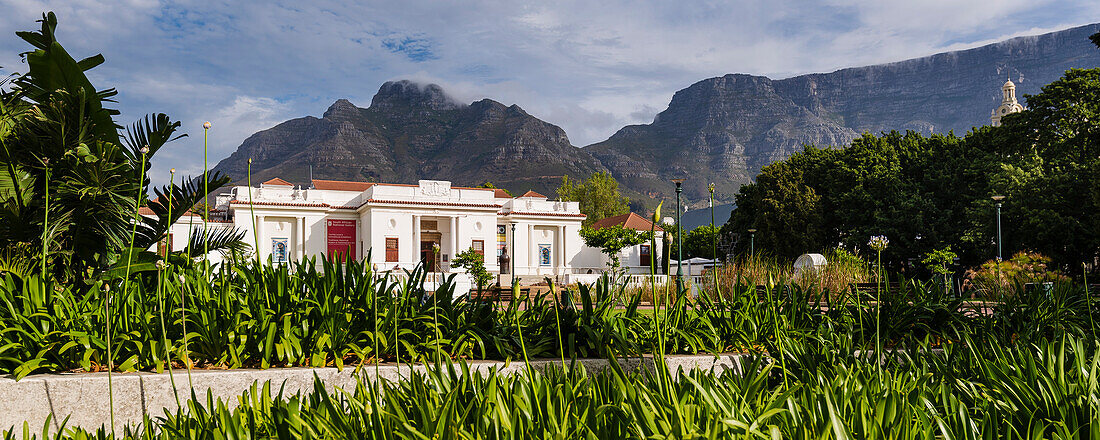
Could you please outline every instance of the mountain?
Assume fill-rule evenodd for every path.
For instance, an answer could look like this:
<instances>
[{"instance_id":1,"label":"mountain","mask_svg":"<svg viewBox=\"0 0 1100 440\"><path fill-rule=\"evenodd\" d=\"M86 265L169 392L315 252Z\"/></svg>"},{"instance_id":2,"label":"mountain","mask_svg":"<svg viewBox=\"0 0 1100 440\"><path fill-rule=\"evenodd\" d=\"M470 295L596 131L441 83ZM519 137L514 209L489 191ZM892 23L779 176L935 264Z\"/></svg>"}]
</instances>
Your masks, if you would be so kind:
<instances>
[{"instance_id":1,"label":"mountain","mask_svg":"<svg viewBox=\"0 0 1100 440\"><path fill-rule=\"evenodd\" d=\"M448 179L456 185L475 185L488 181L514 191L533 190L553 195L563 175L584 176L606 169L585 150L573 146L561 128L533 117L516 105L507 106L487 98L467 105L455 102L437 85L422 86L408 81L383 83L368 108L360 108L343 98L331 105L320 118L310 116L290 120L252 135L230 156L215 166L213 170L224 172L236 182L245 182L248 158L253 158L251 180L258 183L276 176L295 183L308 184L311 165L314 178L323 179L414 183L419 179Z\"/></svg>"},{"instance_id":2,"label":"mountain","mask_svg":"<svg viewBox=\"0 0 1100 440\"><path fill-rule=\"evenodd\" d=\"M717 199L729 203L740 185L751 181L761 167L801 150L803 145L842 146L861 133L897 130L944 133L953 130L960 135L973 127L989 124L990 111L1001 102L1001 85L1011 76L1019 93L1037 93L1040 87L1059 78L1066 69L1100 67L1100 52L1088 37L1100 29L1100 25L1094 24L1041 35L1015 38L986 46L886 64L852 68L775 80L761 76L733 74L703 80L675 93L667 109L659 113L650 124L626 126L606 140L584 148L601 161L626 188L651 197L674 197L669 179L685 177L684 194L690 207L705 207L708 183L715 182Z\"/></svg>"},{"instance_id":3,"label":"mountain","mask_svg":"<svg viewBox=\"0 0 1100 440\"><path fill-rule=\"evenodd\" d=\"M280 177L296 183L308 183L311 164L316 178L414 183L418 179L447 179L458 185L474 185L489 181L513 191L535 190L551 196L564 174L583 178L597 171L610 170L627 196L645 201L674 198L672 178L684 178L684 204L695 209L706 206L708 183L716 183L716 200L731 203L740 185L751 182L761 167L801 150L804 145L843 146L863 132L877 133L897 129L931 133L962 132L989 123L990 111L1001 102L1001 86L1009 76L1018 87L1018 95L1036 92L1071 68L1100 67L1100 52L1088 39L1100 26L1094 24L1036 36L1020 37L968 50L950 52L898 62L778 79L741 74L705 79L675 93L669 105L648 124L626 126L606 140L580 149L571 145L563 129L533 117L520 108L485 99L468 104L456 103L438 86L399 81L383 83L368 108L360 108L345 100L336 101L322 116L293 119L252 135L229 157L213 168L243 182L248 158L253 158L253 182Z\"/></svg>"}]
</instances>

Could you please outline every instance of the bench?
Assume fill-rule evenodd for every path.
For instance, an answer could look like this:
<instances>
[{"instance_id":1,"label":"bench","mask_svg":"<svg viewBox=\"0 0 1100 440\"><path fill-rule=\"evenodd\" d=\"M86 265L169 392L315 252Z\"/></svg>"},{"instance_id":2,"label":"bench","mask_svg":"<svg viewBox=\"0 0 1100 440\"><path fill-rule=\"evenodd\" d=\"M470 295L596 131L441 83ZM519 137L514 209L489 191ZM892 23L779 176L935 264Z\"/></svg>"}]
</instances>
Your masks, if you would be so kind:
<instances>
[{"instance_id":1,"label":"bench","mask_svg":"<svg viewBox=\"0 0 1100 440\"><path fill-rule=\"evenodd\" d=\"M852 298L858 298L859 301L873 301L877 300L881 289L883 294L896 293L900 291L900 284L895 282L893 283L850 283L849 286Z\"/></svg>"},{"instance_id":2,"label":"bench","mask_svg":"<svg viewBox=\"0 0 1100 440\"><path fill-rule=\"evenodd\" d=\"M470 290L469 297L471 301L509 301L513 299L513 292L512 288L506 287L494 287L483 290L480 294L475 290ZM529 297L531 289L528 287L520 287L520 297Z\"/></svg>"},{"instance_id":3,"label":"bench","mask_svg":"<svg viewBox=\"0 0 1100 440\"><path fill-rule=\"evenodd\" d=\"M772 299L781 302L786 300L791 295L791 287L788 285L777 285L772 288L770 294ZM763 302L768 300L768 287L764 285L756 285L755 289L759 302Z\"/></svg>"}]
</instances>

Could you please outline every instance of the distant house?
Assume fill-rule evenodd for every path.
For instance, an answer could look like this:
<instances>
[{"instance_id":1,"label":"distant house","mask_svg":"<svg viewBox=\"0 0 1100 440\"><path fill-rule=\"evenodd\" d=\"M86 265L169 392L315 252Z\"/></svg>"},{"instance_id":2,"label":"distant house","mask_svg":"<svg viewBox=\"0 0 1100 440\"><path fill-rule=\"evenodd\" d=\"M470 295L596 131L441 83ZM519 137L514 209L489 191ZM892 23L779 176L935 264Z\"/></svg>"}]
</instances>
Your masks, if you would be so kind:
<instances>
[{"instance_id":1,"label":"distant house","mask_svg":"<svg viewBox=\"0 0 1100 440\"><path fill-rule=\"evenodd\" d=\"M590 228L599 229L618 225L628 229L644 232L654 231L658 250L663 247L663 229L659 226L654 225L651 221L637 214L631 213L601 219L591 223ZM621 266L626 269L628 274L650 274L650 259L658 257L657 249L652 249L650 243L645 243L623 249L619 255ZM610 261L608 256L601 254L604 266ZM658 274L662 271L660 262L658 258Z\"/></svg>"}]
</instances>

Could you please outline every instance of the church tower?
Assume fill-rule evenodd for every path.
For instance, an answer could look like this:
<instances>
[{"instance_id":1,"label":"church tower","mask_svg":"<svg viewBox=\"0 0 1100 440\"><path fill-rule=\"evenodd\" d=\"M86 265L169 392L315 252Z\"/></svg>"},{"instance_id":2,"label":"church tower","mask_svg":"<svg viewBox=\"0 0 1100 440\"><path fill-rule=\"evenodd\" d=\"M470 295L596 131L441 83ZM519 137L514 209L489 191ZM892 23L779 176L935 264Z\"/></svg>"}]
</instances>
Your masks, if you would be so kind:
<instances>
[{"instance_id":1,"label":"church tower","mask_svg":"<svg viewBox=\"0 0 1100 440\"><path fill-rule=\"evenodd\" d=\"M992 111L991 118L991 123L993 127L1000 126L1002 117L1008 114L1024 111L1024 107L1018 103L1015 92L1015 84L1009 79L1002 87L1002 102L997 108Z\"/></svg>"}]
</instances>

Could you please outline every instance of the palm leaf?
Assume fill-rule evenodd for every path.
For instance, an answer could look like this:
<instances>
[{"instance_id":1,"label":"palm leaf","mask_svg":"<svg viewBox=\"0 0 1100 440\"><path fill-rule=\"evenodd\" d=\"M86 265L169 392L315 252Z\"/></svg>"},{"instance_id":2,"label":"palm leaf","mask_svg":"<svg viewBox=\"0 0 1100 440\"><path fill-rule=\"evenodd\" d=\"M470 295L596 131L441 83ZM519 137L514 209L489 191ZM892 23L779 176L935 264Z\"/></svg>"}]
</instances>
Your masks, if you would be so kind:
<instances>
[{"instance_id":1,"label":"palm leaf","mask_svg":"<svg viewBox=\"0 0 1100 440\"><path fill-rule=\"evenodd\" d=\"M186 134L174 135L181 124L179 121L172 121L167 114L159 113L154 116L148 115L134 123L126 129L124 141L128 148L131 161L140 166L140 149L147 146L149 150L147 158L152 157L164 144L186 136Z\"/></svg>"},{"instance_id":2,"label":"palm leaf","mask_svg":"<svg viewBox=\"0 0 1100 440\"><path fill-rule=\"evenodd\" d=\"M154 189L155 199L147 204L157 218L152 218L143 216L140 221L134 242L134 247L151 247L167 235L170 225L174 224L183 216L205 199L201 177L197 177L193 179L184 179L183 185L172 185ZM206 187L216 191L231 180L217 171L208 175Z\"/></svg>"},{"instance_id":3,"label":"palm leaf","mask_svg":"<svg viewBox=\"0 0 1100 440\"><path fill-rule=\"evenodd\" d=\"M220 252L225 255L247 251L250 247L244 240L244 231L237 230L236 228L219 228L215 229L202 229L194 231L189 238L189 244L182 252L186 255L193 258L202 256L206 250Z\"/></svg>"}]
</instances>

